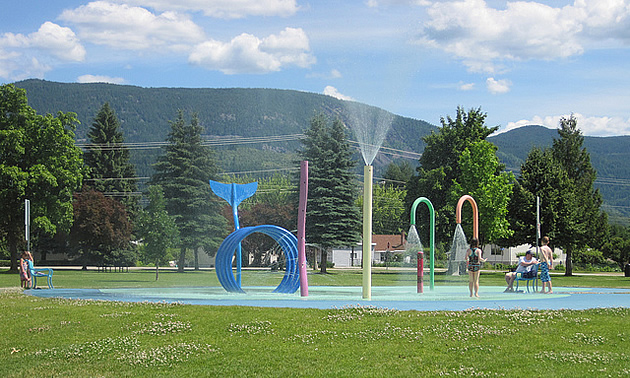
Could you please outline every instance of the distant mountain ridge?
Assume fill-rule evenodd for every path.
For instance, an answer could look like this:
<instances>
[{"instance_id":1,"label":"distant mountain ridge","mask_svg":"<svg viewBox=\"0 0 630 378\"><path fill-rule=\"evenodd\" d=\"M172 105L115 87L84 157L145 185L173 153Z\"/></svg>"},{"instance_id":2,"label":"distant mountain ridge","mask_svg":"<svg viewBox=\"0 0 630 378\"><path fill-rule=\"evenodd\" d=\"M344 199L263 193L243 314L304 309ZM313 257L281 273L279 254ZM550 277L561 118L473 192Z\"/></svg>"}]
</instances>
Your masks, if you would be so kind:
<instances>
[{"instance_id":1,"label":"distant mountain ridge","mask_svg":"<svg viewBox=\"0 0 630 378\"><path fill-rule=\"evenodd\" d=\"M164 141L170 128L169 121L174 120L180 108L188 115L196 111L207 135L218 137L236 136L246 138L301 134L309 125L311 118L321 111L332 119L338 117L345 121L349 119L345 101L324 95L291 90L232 88L143 88L134 86L97 83L92 84L62 83L31 79L15 83L19 87L26 89L30 106L40 113L76 112L81 123L77 130L77 139L84 141L93 119L103 103L109 102L119 118L126 142L143 144ZM590 153L593 165L598 171L597 185L604 197L607 211L614 216L630 217L630 136L614 137L585 137L585 146ZM279 142L261 138L262 142L247 144L228 144L216 147L223 169L230 172L273 170L293 166L294 152L300 143L295 139ZM558 136L557 130L531 125L488 137L498 148L498 156L508 169L518 171L532 147L549 147ZM396 150L422 152L425 146L421 138L438 128L425 121L394 115L393 123L383 146ZM150 167L160 150L145 147L132 150L132 158L140 177L150 175ZM380 153L374 163L376 176L397 156ZM349 130L351 140L356 139ZM371 106L359 104L367 108Z\"/></svg>"},{"instance_id":2,"label":"distant mountain ridge","mask_svg":"<svg viewBox=\"0 0 630 378\"><path fill-rule=\"evenodd\" d=\"M600 191L604 199L604 210L608 212L612 221L620 217L630 217L630 136L600 137L584 136L584 145L591 158L591 162L597 173L597 179L595 185ZM559 138L557 130L535 125L529 125L487 138L498 147L498 156L508 169L517 173L532 147L544 148L551 147L554 139Z\"/></svg>"}]
</instances>

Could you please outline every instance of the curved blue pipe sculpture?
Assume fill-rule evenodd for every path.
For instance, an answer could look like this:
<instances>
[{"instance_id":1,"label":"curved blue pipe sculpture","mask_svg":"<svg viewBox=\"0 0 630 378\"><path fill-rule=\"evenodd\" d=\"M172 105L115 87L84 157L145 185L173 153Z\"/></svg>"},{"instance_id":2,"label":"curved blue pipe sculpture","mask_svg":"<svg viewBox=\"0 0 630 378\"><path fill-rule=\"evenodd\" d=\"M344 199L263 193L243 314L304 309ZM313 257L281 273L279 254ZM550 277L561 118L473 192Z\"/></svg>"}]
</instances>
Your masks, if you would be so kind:
<instances>
[{"instance_id":1,"label":"curved blue pipe sculpture","mask_svg":"<svg viewBox=\"0 0 630 378\"><path fill-rule=\"evenodd\" d=\"M261 225L259 226L239 228L226 237L218 249L215 261L216 271L219 281L225 290L229 292L246 293L235 279L232 270L232 260L235 252L242 241L251 234L257 232L265 234L273 238L280 246L284 252L286 261L284 278L273 292L278 293L294 293L298 289L300 284L299 280L297 238L287 230L281 227L272 225Z\"/></svg>"}]
</instances>

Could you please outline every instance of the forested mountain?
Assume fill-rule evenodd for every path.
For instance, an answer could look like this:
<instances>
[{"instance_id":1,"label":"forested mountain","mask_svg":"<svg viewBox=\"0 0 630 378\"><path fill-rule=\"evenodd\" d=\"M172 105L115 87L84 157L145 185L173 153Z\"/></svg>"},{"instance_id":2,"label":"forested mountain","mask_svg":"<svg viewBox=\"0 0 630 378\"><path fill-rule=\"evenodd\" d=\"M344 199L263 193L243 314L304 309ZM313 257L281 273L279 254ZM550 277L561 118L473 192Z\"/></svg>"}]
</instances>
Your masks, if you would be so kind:
<instances>
[{"instance_id":1,"label":"forested mountain","mask_svg":"<svg viewBox=\"0 0 630 378\"><path fill-rule=\"evenodd\" d=\"M135 164L139 176L151 174L149 168L158 152L146 143L164 141L170 128L169 121L174 119L181 108L187 115L197 112L206 138L218 140L222 168L229 172L281 168L292 165L292 157L286 155L293 152L300 145L294 134L300 134L308 127L313 116L322 112L332 119L338 117L347 122L348 116L344 102L330 96L290 90L229 88L225 89L203 88L196 89L182 88L149 88L99 83L87 84L51 82L33 79L14 83L19 87L26 89L29 105L40 113L73 112L77 114L81 124L76 131L78 142L85 141L87 131L100 107L107 101L114 110L120 121L126 142L140 143L132 151L132 160ZM424 147L421 137L436 127L426 122L404 117L395 116L384 146L405 151L421 152ZM389 163L392 156L383 155L373 164L379 168ZM251 137L259 137L260 142L252 143ZM278 137L279 141L272 141L270 136ZM356 139L349 130L352 140Z\"/></svg>"},{"instance_id":2,"label":"forested mountain","mask_svg":"<svg viewBox=\"0 0 630 378\"><path fill-rule=\"evenodd\" d=\"M602 137L595 137L585 136L583 145L590 154L593 167L597 170L597 179L594 184L600 191L604 199L604 209L609 215L612 221L618 221L620 217L630 217L630 136ZM539 126L526 126L487 138L498 147L498 156L508 169L512 170L518 175L521 164L523 163L532 147L546 148L552 145L554 138L559 138L557 130Z\"/></svg>"},{"instance_id":3,"label":"forested mountain","mask_svg":"<svg viewBox=\"0 0 630 378\"><path fill-rule=\"evenodd\" d=\"M127 85L60 83L37 80L26 80L14 84L27 90L29 104L40 113L76 112L81 123L77 130L77 140L85 142L86 134L97 112L105 102L109 102L119 118L126 142L139 143L131 148L132 160L140 177L152 174L151 167L161 149L153 143L163 142L180 108L189 114L197 111L206 138L214 141L222 168L226 172L261 171L295 167L295 149L300 145L294 134L300 134L308 127L313 116L322 112L332 119L338 117L345 121L349 120L345 102L325 95L290 90L230 88L223 89L203 88L144 88ZM630 218L630 136L614 137L585 137L584 145L590 154L592 163L599 174L595 185L601 190L605 203L605 209L613 220L621 216ZM556 130L538 126L527 126L490 137L489 140L498 146L498 155L507 168L518 174L520 166L533 146L548 147L558 135ZM421 153L424 148L423 137L436 127L424 121L394 115L394 120L383 146L399 150ZM380 153L374 162L375 176L379 176L386 165L394 159L395 155ZM349 129L350 139L357 140Z\"/></svg>"}]
</instances>

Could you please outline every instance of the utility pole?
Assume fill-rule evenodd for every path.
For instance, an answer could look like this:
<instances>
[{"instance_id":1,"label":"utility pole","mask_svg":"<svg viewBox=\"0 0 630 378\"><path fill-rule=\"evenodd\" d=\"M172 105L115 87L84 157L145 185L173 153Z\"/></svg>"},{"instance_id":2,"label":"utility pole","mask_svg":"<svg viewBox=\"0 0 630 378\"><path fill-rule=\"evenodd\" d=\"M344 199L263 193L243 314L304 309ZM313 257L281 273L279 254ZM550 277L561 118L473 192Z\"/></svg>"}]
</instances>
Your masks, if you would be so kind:
<instances>
[{"instance_id":1,"label":"utility pole","mask_svg":"<svg viewBox=\"0 0 630 378\"><path fill-rule=\"evenodd\" d=\"M25 238L27 242L27 251L31 252L30 251L30 200L26 199L25 200Z\"/></svg>"}]
</instances>

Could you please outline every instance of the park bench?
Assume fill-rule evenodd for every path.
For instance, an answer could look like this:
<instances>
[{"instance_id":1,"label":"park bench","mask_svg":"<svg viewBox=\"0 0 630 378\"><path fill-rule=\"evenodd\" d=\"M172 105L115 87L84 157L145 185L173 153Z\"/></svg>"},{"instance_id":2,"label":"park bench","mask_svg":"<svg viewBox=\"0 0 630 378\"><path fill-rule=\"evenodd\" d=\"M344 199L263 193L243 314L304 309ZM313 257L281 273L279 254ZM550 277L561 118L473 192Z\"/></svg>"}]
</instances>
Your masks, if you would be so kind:
<instances>
[{"instance_id":1,"label":"park bench","mask_svg":"<svg viewBox=\"0 0 630 378\"><path fill-rule=\"evenodd\" d=\"M515 291L518 292L519 290L519 285L520 281L526 281L526 288L527 292L530 292L530 281L532 284L532 288L533 292L538 292L538 264L534 264L529 272L517 272L515 277L516 287Z\"/></svg>"},{"instance_id":2,"label":"park bench","mask_svg":"<svg viewBox=\"0 0 630 378\"><path fill-rule=\"evenodd\" d=\"M37 285L37 277L47 277L47 283L49 288L52 289L54 288L52 282L53 270L49 268L34 268L32 260L28 260L28 270L30 274L32 281L32 288L35 289Z\"/></svg>"}]
</instances>

